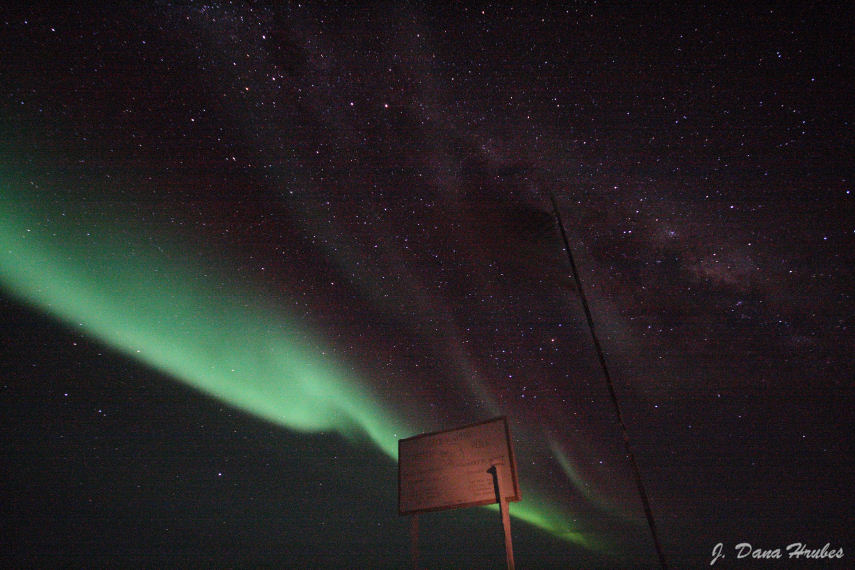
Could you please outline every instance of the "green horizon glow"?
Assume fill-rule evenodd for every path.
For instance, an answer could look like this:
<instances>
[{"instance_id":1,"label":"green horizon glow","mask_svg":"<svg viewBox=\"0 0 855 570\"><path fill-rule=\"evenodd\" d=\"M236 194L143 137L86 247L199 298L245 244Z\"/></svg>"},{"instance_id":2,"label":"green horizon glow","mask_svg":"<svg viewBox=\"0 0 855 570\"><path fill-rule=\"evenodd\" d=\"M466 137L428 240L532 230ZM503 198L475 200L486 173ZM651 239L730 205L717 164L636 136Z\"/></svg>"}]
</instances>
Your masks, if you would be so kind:
<instances>
[{"instance_id":1,"label":"green horizon glow","mask_svg":"<svg viewBox=\"0 0 855 570\"><path fill-rule=\"evenodd\" d=\"M365 381L345 363L336 362L329 345L298 318L264 300L253 287L227 271L204 261L207 256L183 250L180 236L158 236L158 245L142 237L142 227L131 211L122 211L120 206L79 201L62 203L25 195L30 186L0 170L0 286L15 297L95 339L223 402L280 426L302 432L335 432L351 440L363 435L393 461L397 461L397 438L420 433L419 426L397 418L372 397ZM539 498L537 492L527 492L522 502L512 505L512 516L586 549L603 550L602 541L580 532L555 506Z\"/></svg>"}]
</instances>

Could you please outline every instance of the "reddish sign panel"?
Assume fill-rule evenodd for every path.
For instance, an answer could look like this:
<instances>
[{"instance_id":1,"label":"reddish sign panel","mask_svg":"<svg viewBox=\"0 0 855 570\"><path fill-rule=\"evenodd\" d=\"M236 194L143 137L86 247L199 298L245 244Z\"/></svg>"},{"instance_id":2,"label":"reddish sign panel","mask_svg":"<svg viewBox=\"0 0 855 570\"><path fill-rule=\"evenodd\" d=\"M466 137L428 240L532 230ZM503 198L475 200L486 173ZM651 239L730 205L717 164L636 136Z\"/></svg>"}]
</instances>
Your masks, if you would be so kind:
<instances>
[{"instance_id":1,"label":"reddish sign panel","mask_svg":"<svg viewBox=\"0 0 855 570\"><path fill-rule=\"evenodd\" d=\"M420 435L399 441L399 513L403 514L482 505L497 502L496 487L493 474L488 469L497 466L499 488L508 501L519 501L520 497L516 468L506 417L499 418L450 430Z\"/></svg>"}]
</instances>

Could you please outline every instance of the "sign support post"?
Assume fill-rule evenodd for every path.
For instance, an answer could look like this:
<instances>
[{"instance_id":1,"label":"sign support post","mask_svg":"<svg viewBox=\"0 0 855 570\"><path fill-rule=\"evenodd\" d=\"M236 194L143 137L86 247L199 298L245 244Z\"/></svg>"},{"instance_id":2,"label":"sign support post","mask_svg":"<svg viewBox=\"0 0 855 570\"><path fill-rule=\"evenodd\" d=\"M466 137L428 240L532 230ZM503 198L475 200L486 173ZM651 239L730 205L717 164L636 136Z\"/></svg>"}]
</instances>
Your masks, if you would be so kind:
<instances>
[{"instance_id":1,"label":"sign support post","mask_svg":"<svg viewBox=\"0 0 855 570\"><path fill-rule=\"evenodd\" d=\"M414 570L418 570L419 566L419 549L418 545L419 539L419 520L418 513L413 513L411 516L410 535L411 543L411 551L413 567Z\"/></svg>"},{"instance_id":2,"label":"sign support post","mask_svg":"<svg viewBox=\"0 0 855 570\"><path fill-rule=\"evenodd\" d=\"M495 488L496 496L499 504L503 527L507 566L508 570L515 570L509 511L509 503L502 491L501 485L500 464L495 464L487 470L492 474Z\"/></svg>"}]
</instances>

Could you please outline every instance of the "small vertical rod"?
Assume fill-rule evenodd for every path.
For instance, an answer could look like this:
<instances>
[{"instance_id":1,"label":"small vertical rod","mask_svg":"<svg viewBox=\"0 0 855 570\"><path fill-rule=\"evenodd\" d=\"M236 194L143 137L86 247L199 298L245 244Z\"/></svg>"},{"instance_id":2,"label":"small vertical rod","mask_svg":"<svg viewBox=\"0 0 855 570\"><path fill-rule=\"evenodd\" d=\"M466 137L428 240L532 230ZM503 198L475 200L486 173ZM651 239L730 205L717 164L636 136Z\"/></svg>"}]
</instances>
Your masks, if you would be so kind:
<instances>
[{"instance_id":1,"label":"small vertical rod","mask_svg":"<svg viewBox=\"0 0 855 570\"><path fill-rule=\"evenodd\" d=\"M418 570L419 566L419 516L417 512L411 515L410 534L411 550L413 569Z\"/></svg>"}]
</instances>

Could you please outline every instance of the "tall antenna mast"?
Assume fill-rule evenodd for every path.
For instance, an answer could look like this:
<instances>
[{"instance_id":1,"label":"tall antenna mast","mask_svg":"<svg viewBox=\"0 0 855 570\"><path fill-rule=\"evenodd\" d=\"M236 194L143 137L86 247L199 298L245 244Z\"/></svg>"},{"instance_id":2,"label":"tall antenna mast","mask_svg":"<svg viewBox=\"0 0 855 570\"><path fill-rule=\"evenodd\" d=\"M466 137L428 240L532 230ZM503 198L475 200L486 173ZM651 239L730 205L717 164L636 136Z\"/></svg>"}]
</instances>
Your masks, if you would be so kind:
<instances>
[{"instance_id":1,"label":"tall antenna mast","mask_svg":"<svg viewBox=\"0 0 855 570\"><path fill-rule=\"evenodd\" d=\"M598 358L602 368L610 396L621 431L627 456L631 465L633 473L656 550L662 569L667 568L664 552L659 540L652 511L636 460L631 448L628 431L624 422L620 407L602 348L598 339L589 305L577 269L564 225L555 196L550 189L549 194L556 219L558 223L564 246L570 265L573 278L578 288L579 294Z\"/></svg>"}]
</instances>

